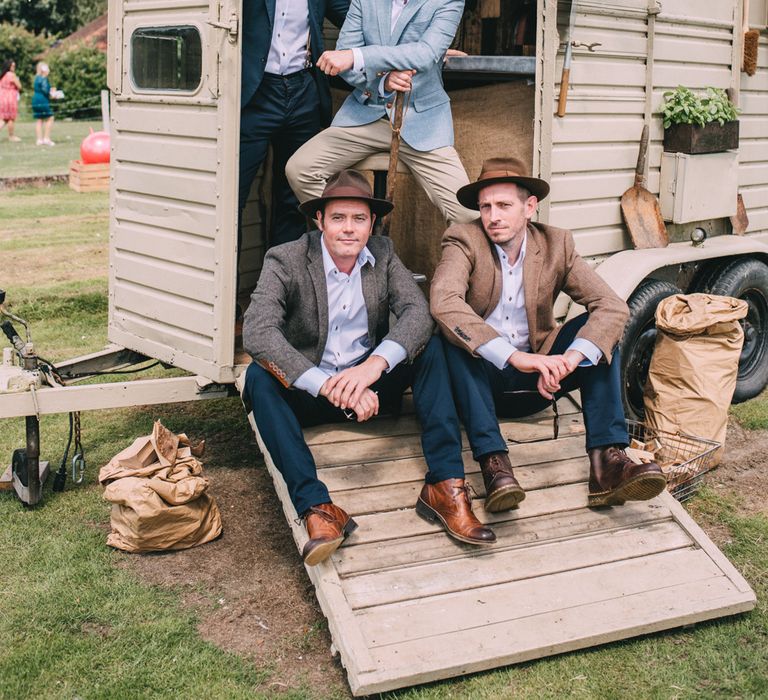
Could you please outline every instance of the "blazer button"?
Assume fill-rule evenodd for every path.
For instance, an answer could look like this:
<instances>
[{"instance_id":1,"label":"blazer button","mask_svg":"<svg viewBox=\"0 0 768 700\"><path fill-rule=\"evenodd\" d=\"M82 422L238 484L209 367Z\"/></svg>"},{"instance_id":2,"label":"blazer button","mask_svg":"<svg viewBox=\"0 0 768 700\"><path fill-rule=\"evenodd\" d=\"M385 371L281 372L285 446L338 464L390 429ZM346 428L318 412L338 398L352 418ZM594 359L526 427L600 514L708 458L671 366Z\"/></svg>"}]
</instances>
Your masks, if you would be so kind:
<instances>
[{"instance_id":1,"label":"blazer button","mask_svg":"<svg viewBox=\"0 0 768 700\"><path fill-rule=\"evenodd\" d=\"M369 97L371 96L371 92L370 91L366 91L363 93L365 97Z\"/></svg>"},{"instance_id":2,"label":"blazer button","mask_svg":"<svg viewBox=\"0 0 768 700\"><path fill-rule=\"evenodd\" d=\"M382 77L386 74L384 73L386 72L380 71L376 73L377 78L378 77Z\"/></svg>"},{"instance_id":3,"label":"blazer button","mask_svg":"<svg viewBox=\"0 0 768 700\"><path fill-rule=\"evenodd\" d=\"M387 102L386 104L386 108L392 108L392 102Z\"/></svg>"}]
</instances>

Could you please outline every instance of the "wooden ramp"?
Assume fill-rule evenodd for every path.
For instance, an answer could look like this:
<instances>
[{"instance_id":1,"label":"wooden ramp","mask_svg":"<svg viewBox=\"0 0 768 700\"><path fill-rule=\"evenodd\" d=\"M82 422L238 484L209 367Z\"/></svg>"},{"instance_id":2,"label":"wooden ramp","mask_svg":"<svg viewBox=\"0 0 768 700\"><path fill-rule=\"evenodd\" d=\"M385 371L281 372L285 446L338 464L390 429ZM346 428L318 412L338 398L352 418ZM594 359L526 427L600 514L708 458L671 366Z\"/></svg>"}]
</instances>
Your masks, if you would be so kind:
<instances>
[{"instance_id":1,"label":"wooden ramp","mask_svg":"<svg viewBox=\"0 0 768 700\"><path fill-rule=\"evenodd\" d=\"M491 515L483 511L483 485L478 466L465 451L467 478L479 495L472 505L480 520L492 524L499 540L491 547L479 548L455 542L415 514L414 508L426 467L421 453L417 423L413 416L377 419L368 425L338 424L306 430L306 438L334 502L352 514L360 527L327 563L307 568L355 696L375 693L515 663L750 610L756 597L747 583L669 493L647 502L594 511L586 508L588 464L584 452L583 422L577 410L564 398L559 439L552 440L552 412L542 413L524 420L502 422L502 433L510 442L510 457L528 497L515 512ZM282 478L265 451L265 459L299 550L308 539L303 525L298 525Z\"/></svg>"}]
</instances>

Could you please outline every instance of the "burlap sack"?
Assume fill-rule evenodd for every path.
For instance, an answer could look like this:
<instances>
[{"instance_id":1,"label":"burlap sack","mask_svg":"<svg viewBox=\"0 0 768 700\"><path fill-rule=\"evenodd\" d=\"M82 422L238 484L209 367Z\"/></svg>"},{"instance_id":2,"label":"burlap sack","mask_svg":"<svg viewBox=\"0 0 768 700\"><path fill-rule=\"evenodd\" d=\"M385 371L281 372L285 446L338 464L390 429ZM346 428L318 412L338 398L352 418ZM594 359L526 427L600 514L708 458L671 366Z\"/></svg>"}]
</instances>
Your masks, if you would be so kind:
<instances>
[{"instance_id":1,"label":"burlap sack","mask_svg":"<svg viewBox=\"0 0 768 700\"><path fill-rule=\"evenodd\" d=\"M746 302L734 298L704 294L672 295L660 303L656 311L657 336L644 393L645 420L648 427L675 433L680 432L725 443L728 409L735 389L740 355L743 343L743 331L738 320L746 316L748 307ZM715 456L715 464L720 461L722 449Z\"/></svg>"},{"instance_id":2,"label":"burlap sack","mask_svg":"<svg viewBox=\"0 0 768 700\"><path fill-rule=\"evenodd\" d=\"M132 552L147 552L188 548L215 539L221 532L222 528L219 510L213 498L206 493L209 483L202 475L202 465L196 458L186 436L172 434L157 420L152 434L136 439L131 446L114 457L99 472L99 482L105 485L104 498L112 503L111 520L112 531L107 538L107 544L116 548Z\"/></svg>"}]
</instances>

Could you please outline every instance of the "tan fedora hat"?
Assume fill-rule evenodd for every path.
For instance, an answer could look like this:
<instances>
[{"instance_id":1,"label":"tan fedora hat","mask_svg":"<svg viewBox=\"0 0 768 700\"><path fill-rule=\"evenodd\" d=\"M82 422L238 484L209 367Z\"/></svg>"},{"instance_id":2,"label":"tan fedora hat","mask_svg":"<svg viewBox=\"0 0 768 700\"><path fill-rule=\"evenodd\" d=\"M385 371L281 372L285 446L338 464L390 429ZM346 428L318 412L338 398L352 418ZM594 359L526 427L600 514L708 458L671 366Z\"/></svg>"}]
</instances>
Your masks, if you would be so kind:
<instances>
[{"instance_id":1,"label":"tan fedora hat","mask_svg":"<svg viewBox=\"0 0 768 700\"><path fill-rule=\"evenodd\" d=\"M387 200L374 198L369 184L365 177L356 170L347 169L332 175L328 180L321 196L301 203L299 207L302 212L313 219L317 211L322 209L327 201L335 199L361 199L368 202L373 213L380 217L385 215L393 209L393 203Z\"/></svg>"},{"instance_id":2,"label":"tan fedora hat","mask_svg":"<svg viewBox=\"0 0 768 700\"><path fill-rule=\"evenodd\" d=\"M525 164L520 159L509 157L498 157L488 159L484 161L477 181L464 186L458 190L456 194L458 201L465 207L470 209L479 210L478 195L481 189L492 184L508 182L520 185L526 189L540 201L548 196L551 187L547 182L538 178L531 177Z\"/></svg>"}]
</instances>

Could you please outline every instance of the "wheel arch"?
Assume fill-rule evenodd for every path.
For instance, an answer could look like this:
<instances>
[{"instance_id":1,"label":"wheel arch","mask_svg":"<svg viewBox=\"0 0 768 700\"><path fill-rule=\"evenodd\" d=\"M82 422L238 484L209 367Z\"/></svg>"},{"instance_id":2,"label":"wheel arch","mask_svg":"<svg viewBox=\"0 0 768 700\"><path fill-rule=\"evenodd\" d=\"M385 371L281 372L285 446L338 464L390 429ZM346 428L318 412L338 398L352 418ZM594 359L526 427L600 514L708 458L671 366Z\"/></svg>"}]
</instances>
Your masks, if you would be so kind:
<instances>
[{"instance_id":1,"label":"wheel arch","mask_svg":"<svg viewBox=\"0 0 768 700\"><path fill-rule=\"evenodd\" d=\"M753 257L768 264L768 244L751 236L718 236L707 240L704 245L694 246L690 243L674 243L664 248L659 248L621 251L605 259L594 269L605 280L620 297L626 301L644 281L665 268L672 266L708 261L713 264L719 264L742 257ZM573 318L584 311L583 307L571 303L566 320ZM684 291L688 291L687 285L682 285Z\"/></svg>"}]
</instances>

